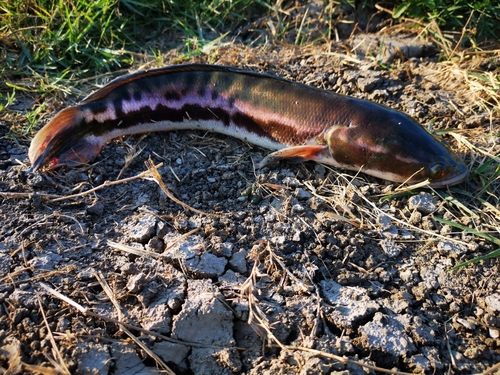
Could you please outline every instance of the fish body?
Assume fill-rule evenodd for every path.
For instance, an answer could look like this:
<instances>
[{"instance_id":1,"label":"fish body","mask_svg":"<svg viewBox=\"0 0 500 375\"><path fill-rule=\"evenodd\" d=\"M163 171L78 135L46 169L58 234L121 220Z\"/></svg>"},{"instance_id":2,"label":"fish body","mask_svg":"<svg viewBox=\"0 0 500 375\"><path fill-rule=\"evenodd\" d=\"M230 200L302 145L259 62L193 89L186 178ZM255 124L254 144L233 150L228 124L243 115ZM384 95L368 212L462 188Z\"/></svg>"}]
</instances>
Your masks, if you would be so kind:
<instances>
[{"instance_id":1,"label":"fish body","mask_svg":"<svg viewBox=\"0 0 500 375\"><path fill-rule=\"evenodd\" d=\"M432 186L439 187L459 183L467 177L467 169L463 162L441 142L408 116L371 102L337 94L272 76L225 66L189 64L144 71L118 78L86 98L79 104L62 110L36 134L30 146L29 155L33 171L43 166L50 168L66 165L73 166L91 161L106 143L118 136L155 131L165 131L187 129L200 129L229 135L259 146L275 151L263 160L261 166L277 160L291 158L316 161L344 169L359 171L394 182L418 182L429 179Z\"/></svg>"}]
</instances>

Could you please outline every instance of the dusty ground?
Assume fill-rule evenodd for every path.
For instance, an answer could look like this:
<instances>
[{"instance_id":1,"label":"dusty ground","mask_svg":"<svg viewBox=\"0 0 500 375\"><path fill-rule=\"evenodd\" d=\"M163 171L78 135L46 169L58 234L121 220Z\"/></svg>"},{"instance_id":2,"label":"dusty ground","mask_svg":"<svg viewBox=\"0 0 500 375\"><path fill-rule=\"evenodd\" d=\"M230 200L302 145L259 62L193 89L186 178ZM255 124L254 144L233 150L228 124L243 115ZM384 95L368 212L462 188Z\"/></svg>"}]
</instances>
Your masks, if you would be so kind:
<instances>
[{"instance_id":1,"label":"dusty ground","mask_svg":"<svg viewBox=\"0 0 500 375\"><path fill-rule=\"evenodd\" d=\"M11 373L29 372L30 366L16 368L15 361L82 374L151 374L163 369L162 361L176 374L258 374L369 373L369 365L404 372L434 374L483 372L500 362L500 278L498 257L451 272L451 266L498 248L493 243L439 222L439 217L498 236L498 181L483 189L485 179L477 176L449 191L417 190L401 195L388 195L397 187L382 180L335 170L313 163L299 164L284 163L257 171L253 167L267 152L228 137L197 132L177 132L127 138L108 145L92 166L26 175L28 138L17 143L9 136L10 122L0 124L0 343L0 374L11 364ZM481 108L468 83L448 62L439 63L433 42L414 41L414 35L359 34L343 41L300 48L287 45L245 46L249 26L232 46L217 47L191 60L232 65L263 71L345 94L370 99L408 113L426 125L433 119L433 129L462 129L456 133L490 155L499 154L498 117ZM149 158L159 166L159 174L171 193L186 204L207 214L190 211L169 199L150 175L74 197L106 182L141 175ZM472 172L491 158L448 135L446 140L464 157ZM165 53L164 65L178 61L176 51ZM486 72L493 68L486 58L475 67ZM49 107L62 108L64 104L48 98ZM42 285L52 288L68 299L56 295ZM129 324L122 329L113 319ZM20 97L17 110L24 111Z\"/></svg>"}]
</instances>

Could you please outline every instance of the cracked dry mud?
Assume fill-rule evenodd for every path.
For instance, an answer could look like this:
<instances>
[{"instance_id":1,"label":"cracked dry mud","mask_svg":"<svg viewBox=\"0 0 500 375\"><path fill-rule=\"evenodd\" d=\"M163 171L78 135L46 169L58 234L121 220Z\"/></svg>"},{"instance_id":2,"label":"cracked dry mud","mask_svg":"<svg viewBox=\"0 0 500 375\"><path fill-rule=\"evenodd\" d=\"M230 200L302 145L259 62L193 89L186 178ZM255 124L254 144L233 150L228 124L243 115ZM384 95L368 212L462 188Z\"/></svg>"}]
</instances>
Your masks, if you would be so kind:
<instances>
[{"instance_id":1,"label":"cracked dry mud","mask_svg":"<svg viewBox=\"0 0 500 375\"><path fill-rule=\"evenodd\" d=\"M110 143L91 166L26 175L28 139L16 144L8 134L9 124L2 124L0 142L0 189L2 193L0 211L0 340L3 344L0 367L7 368L17 349L23 363L55 367L46 357L57 359L48 334L50 329L62 359L72 374L153 374L162 368L116 325L97 316L87 316L41 287L42 282L95 313L155 332L163 337L129 330L177 374L363 374L372 371L353 363L343 363L306 349L313 349L370 365L404 372L433 374L482 372L500 362L500 280L498 259L488 260L451 273L448 268L462 261L493 250L493 244L435 221L438 216L467 225L471 220L437 192L426 190L383 200L382 195L396 186L374 178L337 171L315 163L283 163L255 171L252 165L268 152L225 136L183 131L128 138ZM359 63L332 54L332 45L305 50L287 46L270 46L250 49L240 44L213 50L209 61L267 72L334 91L368 99L402 110L425 124L437 117L434 128L466 128L476 144L487 146L491 154L498 154L498 142L487 145L481 134L489 130L489 115L481 113L472 116L474 103L458 89L460 82L441 79L438 73L444 68L434 55L426 56L424 47L385 70L359 52ZM97 190L91 194L55 202L54 198L84 192L107 181L134 176L144 172L146 159L163 165L158 169L169 191L186 204L213 216L194 213L169 200L152 179L138 179ZM120 314L95 276L100 271L115 295ZM112 241L154 254L142 255L118 249ZM470 156L449 136L451 145L471 164ZM126 155L140 150L125 169ZM166 55L165 64L172 62L176 56ZM208 61L208 55L191 61ZM475 188L465 182L463 189Z\"/></svg>"}]
</instances>

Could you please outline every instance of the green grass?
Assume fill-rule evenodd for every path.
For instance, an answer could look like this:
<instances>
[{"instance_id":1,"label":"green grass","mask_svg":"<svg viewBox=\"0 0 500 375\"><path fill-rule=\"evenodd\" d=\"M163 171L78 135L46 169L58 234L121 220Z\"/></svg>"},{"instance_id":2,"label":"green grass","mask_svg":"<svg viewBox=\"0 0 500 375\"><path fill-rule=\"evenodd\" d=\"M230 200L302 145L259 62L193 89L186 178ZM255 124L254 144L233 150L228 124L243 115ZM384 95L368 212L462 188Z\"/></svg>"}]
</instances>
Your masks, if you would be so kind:
<instances>
[{"instance_id":1,"label":"green grass","mask_svg":"<svg viewBox=\"0 0 500 375\"><path fill-rule=\"evenodd\" d=\"M440 27L449 30L464 32L464 43L469 43L475 45L488 39L498 41L500 38L500 6L498 0L466 1L468 0L408 0L400 3L395 9L393 16L395 18L405 17L414 18L420 20L424 23L435 21Z\"/></svg>"},{"instance_id":2,"label":"green grass","mask_svg":"<svg viewBox=\"0 0 500 375\"><path fill-rule=\"evenodd\" d=\"M48 75L62 78L90 76L133 64L135 53L150 52L144 49L149 40L162 34L168 36L181 35L181 38L196 38L200 40L210 40L216 38L242 20L251 12L260 11L265 4L261 1L241 0L224 1L216 0L202 2L198 1L154 0L139 1L131 0L78 0L70 2L62 0L4 0L0 5L0 36L8 47L2 50L0 57L5 65L0 67L4 76L31 76L33 71L42 76Z\"/></svg>"},{"instance_id":3,"label":"green grass","mask_svg":"<svg viewBox=\"0 0 500 375\"><path fill-rule=\"evenodd\" d=\"M251 15L264 15L274 8L273 15L279 15L272 0L210 0L206 1L192 0L181 1L173 0L77 0L69 2L62 0L0 0L0 39L5 46L0 52L0 70L4 78L32 77L34 71L39 77L55 77L65 79L87 77L125 67L132 64L137 53L153 54L147 42L157 39L177 41L184 44L187 53L198 53L205 44L233 30L237 24L246 22ZM493 4L493 0L486 0L469 3L464 0L412 0L394 3L395 17L416 17L425 22L436 20L440 26L456 29L466 28L468 40L479 41L489 37L500 39L500 6ZM305 39L307 18L305 13L300 21L295 43L300 45ZM282 25L285 31L291 25ZM360 6L371 3L365 0ZM291 6L284 2L281 7Z\"/></svg>"}]
</instances>

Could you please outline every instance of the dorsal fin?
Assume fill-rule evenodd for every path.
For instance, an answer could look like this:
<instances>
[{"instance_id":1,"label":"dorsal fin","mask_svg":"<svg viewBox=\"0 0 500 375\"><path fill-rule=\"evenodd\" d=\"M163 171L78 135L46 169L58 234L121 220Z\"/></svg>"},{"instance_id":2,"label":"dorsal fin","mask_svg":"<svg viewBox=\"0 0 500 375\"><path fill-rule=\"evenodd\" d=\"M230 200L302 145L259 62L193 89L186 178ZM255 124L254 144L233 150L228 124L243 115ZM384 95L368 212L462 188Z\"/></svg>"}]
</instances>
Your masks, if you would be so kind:
<instances>
[{"instance_id":1,"label":"dorsal fin","mask_svg":"<svg viewBox=\"0 0 500 375\"><path fill-rule=\"evenodd\" d=\"M149 70L139 71L132 74L116 78L100 89L86 97L80 104L84 104L102 99L108 95L112 91L119 87L141 79L171 73L178 73L194 71L198 72L202 71L215 72L229 72L259 77L266 77L285 82L289 84L302 85L299 83L295 83L272 75L254 72L233 67L219 65L197 64L182 64Z\"/></svg>"}]
</instances>

